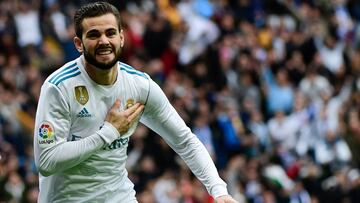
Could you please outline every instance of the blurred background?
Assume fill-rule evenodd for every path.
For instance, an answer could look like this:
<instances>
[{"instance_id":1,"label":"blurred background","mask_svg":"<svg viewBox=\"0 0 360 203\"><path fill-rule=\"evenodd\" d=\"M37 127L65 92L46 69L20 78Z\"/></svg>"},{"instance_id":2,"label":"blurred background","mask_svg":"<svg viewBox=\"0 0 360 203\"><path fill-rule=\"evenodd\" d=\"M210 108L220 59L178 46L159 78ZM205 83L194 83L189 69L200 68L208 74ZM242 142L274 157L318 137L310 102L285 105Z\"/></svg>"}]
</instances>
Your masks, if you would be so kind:
<instances>
[{"instance_id":1,"label":"blurred background","mask_svg":"<svg viewBox=\"0 0 360 203\"><path fill-rule=\"evenodd\" d=\"M141 71L145 71L161 86L173 105L187 124L204 144L211 155L222 177L228 184L229 193L236 199L245 203L355 203L360 201L360 1L351 0L155 0L117 1L111 1L121 12L125 43L121 60ZM90 1L50 0L0 0L0 202L21 203L35 203L38 193L38 174L34 164L32 143L35 113L41 85L47 76L66 62L79 56L73 45L74 30L72 20L74 12L79 6ZM130 178L134 183L140 203L209 203L214 202L199 181L193 176L184 163L157 135L141 124L130 140L127 166Z\"/></svg>"}]
</instances>

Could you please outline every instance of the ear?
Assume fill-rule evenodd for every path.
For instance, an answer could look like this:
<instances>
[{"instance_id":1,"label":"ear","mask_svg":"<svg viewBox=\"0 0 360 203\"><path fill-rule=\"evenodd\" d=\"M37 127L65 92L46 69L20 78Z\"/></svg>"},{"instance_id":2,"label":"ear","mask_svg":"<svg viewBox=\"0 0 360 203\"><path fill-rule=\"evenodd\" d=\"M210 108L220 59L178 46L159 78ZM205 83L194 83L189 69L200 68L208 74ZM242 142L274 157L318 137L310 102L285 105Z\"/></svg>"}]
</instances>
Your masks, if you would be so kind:
<instances>
[{"instance_id":1,"label":"ear","mask_svg":"<svg viewBox=\"0 0 360 203\"><path fill-rule=\"evenodd\" d=\"M77 50L81 53L83 53L83 45L81 39L78 37L74 37L74 44Z\"/></svg>"},{"instance_id":2,"label":"ear","mask_svg":"<svg viewBox=\"0 0 360 203\"><path fill-rule=\"evenodd\" d=\"M121 49L124 45L125 37L124 36L122 28L120 31L120 43Z\"/></svg>"}]
</instances>

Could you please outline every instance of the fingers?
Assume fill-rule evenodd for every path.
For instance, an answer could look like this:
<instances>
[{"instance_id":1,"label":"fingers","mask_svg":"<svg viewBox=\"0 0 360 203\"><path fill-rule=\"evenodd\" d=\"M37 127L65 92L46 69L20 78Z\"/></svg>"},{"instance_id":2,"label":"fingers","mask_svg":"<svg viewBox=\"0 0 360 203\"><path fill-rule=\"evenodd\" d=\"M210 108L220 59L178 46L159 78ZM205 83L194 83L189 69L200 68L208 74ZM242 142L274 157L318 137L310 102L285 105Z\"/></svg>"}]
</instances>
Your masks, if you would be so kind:
<instances>
[{"instance_id":1,"label":"fingers","mask_svg":"<svg viewBox=\"0 0 360 203\"><path fill-rule=\"evenodd\" d=\"M130 116L129 114L128 120L130 123L136 118L138 117L144 108L144 106L142 103L141 106L140 104Z\"/></svg>"},{"instance_id":2,"label":"fingers","mask_svg":"<svg viewBox=\"0 0 360 203\"><path fill-rule=\"evenodd\" d=\"M139 107L141 104L139 103L137 103L133 105L132 106L125 110L124 109L124 114L125 116L129 116L133 114Z\"/></svg>"},{"instance_id":3,"label":"fingers","mask_svg":"<svg viewBox=\"0 0 360 203\"><path fill-rule=\"evenodd\" d=\"M121 104L121 103L119 99L116 99L116 100L111 108L111 110L118 110L120 108Z\"/></svg>"},{"instance_id":4,"label":"fingers","mask_svg":"<svg viewBox=\"0 0 360 203\"><path fill-rule=\"evenodd\" d=\"M229 195L223 195L225 196L221 196L217 198L216 199L216 203L237 203L239 202L235 200Z\"/></svg>"},{"instance_id":5,"label":"fingers","mask_svg":"<svg viewBox=\"0 0 360 203\"><path fill-rule=\"evenodd\" d=\"M129 121L132 120L138 116L144 108L144 105L140 103L137 103L126 109L121 112L121 115L127 117L125 118L129 118L130 117ZM112 107L111 107L109 112L119 112L120 114L119 110L121 106L121 101L118 99L117 98Z\"/></svg>"}]
</instances>

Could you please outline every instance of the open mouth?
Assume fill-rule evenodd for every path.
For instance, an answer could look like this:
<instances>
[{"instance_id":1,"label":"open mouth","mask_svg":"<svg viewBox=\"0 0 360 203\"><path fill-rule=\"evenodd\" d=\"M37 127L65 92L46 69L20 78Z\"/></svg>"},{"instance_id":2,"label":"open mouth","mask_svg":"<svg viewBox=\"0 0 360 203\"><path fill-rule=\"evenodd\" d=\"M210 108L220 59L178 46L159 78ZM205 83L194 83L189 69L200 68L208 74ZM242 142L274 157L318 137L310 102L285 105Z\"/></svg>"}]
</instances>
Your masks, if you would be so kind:
<instances>
[{"instance_id":1,"label":"open mouth","mask_svg":"<svg viewBox=\"0 0 360 203\"><path fill-rule=\"evenodd\" d=\"M112 53L112 50L110 49L100 49L102 50L97 50L96 53L98 55L108 55Z\"/></svg>"}]
</instances>

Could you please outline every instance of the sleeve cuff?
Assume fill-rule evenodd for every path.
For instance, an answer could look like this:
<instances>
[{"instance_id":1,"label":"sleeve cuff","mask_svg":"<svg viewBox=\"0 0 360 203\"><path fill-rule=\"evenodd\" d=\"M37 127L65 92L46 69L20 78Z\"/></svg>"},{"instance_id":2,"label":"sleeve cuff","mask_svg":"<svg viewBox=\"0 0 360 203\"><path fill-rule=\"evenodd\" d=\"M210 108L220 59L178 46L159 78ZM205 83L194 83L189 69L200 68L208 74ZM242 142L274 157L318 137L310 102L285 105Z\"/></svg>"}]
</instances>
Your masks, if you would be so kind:
<instances>
[{"instance_id":1,"label":"sleeve cuff","mask_svg":"<svg viewBox=\"0 0 360 203\"><path fill-rule=\"evenodd\" d=\"M113 125L106 121L105 121L103 125L100 130L97 131L97 134L103 139L106 144L111 144L112 142L120 137L120 133L117 130Z\"/></svg>"},{"instance_id":2,"label":"sleeve cuff","mask_svg":"<svg viewBox=\"0 0 360 203\"><path fill-rule=\"evenodd\" d=\"M212 187L211 191L211 195L213 198L217 198L221 196L228 195L228 191L227 190L226 185L216 185Z\"/></svg>"}]
</instances>

